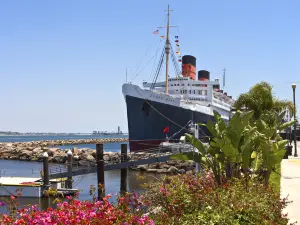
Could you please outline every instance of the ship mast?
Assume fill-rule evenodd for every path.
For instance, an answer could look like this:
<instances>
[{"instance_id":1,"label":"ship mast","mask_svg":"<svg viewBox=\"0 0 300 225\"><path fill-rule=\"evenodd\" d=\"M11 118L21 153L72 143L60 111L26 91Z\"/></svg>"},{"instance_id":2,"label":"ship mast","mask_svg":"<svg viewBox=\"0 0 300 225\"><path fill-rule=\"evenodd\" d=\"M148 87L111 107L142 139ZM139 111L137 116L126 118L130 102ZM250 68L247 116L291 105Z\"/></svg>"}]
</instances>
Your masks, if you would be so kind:
<instances>
[{"instance_id":1,"label":"ship mast","mask_svg":"<svg viewBox=\"0 0 300 225\"><path fill-rule=\"evenodd\" d=\"M169 6L168 4L168 9L166 11L168 12L167 16L168 16L167 24L166 39L165 47L166 61L166 74L165 89L165 93L168 94L168 72L169 66L168 68L169 61L170 45L169 36L170 20L170 11L171 11Z\"/></svg>"}]
</instances>

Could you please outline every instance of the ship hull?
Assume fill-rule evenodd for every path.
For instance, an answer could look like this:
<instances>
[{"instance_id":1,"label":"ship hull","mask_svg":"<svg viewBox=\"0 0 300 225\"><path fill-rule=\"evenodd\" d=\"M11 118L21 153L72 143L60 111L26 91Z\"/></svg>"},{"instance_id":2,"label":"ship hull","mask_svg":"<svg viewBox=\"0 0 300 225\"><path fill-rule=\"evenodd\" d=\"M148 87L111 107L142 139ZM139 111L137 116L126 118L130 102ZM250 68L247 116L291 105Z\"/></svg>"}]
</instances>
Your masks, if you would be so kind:
<instances>
[{"instance_id":1,"label":"ship hull","mask_svg":"<svg viewBox=\"0 0 300 225\"><path fill-rule=\"evenodd\" d=\"M128 126L130 149L131 151L150 150L158 147L161 142L165 141L166 135L163 131L167 126L169 129L168 137L172 137L171 141L177 141L183 135L189 131L186 128L189 121L205 123L209 120L214 120L214 116L197 111L195 111L178 106L166 104L141 98L126 95L125 98L126 99L127 111ZM204 137L209 135L204 126L199 132L200 137ZM173 136L176 132L178 132L177 134Z\"/></svg>"}]
</instances>

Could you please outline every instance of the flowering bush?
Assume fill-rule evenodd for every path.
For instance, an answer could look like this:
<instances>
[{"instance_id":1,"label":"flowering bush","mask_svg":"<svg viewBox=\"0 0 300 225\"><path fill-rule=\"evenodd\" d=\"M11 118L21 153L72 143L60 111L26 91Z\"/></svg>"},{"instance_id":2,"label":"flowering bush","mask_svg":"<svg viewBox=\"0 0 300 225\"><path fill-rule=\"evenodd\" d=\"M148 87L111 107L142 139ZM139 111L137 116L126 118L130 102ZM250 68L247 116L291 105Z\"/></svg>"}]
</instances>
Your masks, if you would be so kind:
<instances>
[{"instance_id":1,"label":"flowering bush","mask_svg":"<svg viewBox=\"0 0 300 225\"><path fill-rule=\"evenodd\" d=\"M152 184L148 193L142 198L152 206L149 209L149 215L155 222L155 224L225 224L223 225L237 224L241 225L245 224L267 224L286 225L288 221L287 216L282 214L281 211L287 204L286 199L280 200L277 193L274 193L271 189L260 183L253 180L249 182L249 190L245 192L244 183L241 179L234 179L219 186L214 182L213 174L209 173L201 176L191 175L180 175L172 177L165 177L162 183L156 184Z\"/></svg>"},{"instance_id":2,"label":"flowering bush","mask_svg":"<svg viewBox=\"0 0 300 225\"><path fill-rule=\"evenodd\" d=\"M69 225L82 224L86 225L90 224L113 225L111 224L138 225L150 225L154 224L147 215L143 215L141 210L138 208L142 205L138 200L136 195L129 195L122 196L118 198L118 202L115 206L107 200L112 196L110 195L105 196L102 201L82 201L68 197L70 201L69 202L65 201L57 204L57 209L48 208L46 211L40 211L37 206L32 206L28 208L19 210L18 216L14 217L14 216L3 215L2 222L1 224L28 225L26 224L50 225L55 224L60 225Z\"/></svg>"},{"instance_id":3,"label":"flowering bush","mask_svg":"<svg viewBox=\"0 0 300 225\"><path fill-rule=\"evenodd\" d=\"M277 193L272 191L272 189L251 178L247 190L245 190L243 179L233 179L226 182L223 180L221 186L216 183L212 173L205 173L202 175L181 175L164 177L161 182L151 184L148 191L142 196L138 196L134 193L127 193L124 195L118 196L115 204L109 202L110 195L108 195L100 201L96 200L90 201L82 201L68 196L68 201L59 202L56 209L49 208L45 211L40 211L37 206L32 206L28 208L19 210L18 214L2 215L2 223L0 218L0 224L26 225L24 224L43 225L57 224L58 225L93 224L110 225L114 224L129 225L149 225L156 224L167 225L171 224L196 225L200 224L237 225L255 224L264 225L286 225L288 221L287 215L283 215L281 211L287 204L286 199L280 200ZM15 201L14 197L11 201Z\"/></svg>"}]
</instances>

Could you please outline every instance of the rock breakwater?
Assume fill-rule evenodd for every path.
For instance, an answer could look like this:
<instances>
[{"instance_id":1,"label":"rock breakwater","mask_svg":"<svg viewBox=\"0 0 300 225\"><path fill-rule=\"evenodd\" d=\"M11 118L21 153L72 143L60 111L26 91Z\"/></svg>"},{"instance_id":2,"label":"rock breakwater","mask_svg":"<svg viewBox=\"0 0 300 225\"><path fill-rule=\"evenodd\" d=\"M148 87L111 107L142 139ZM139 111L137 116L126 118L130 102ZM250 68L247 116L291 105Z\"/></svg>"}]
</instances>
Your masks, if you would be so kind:
<instances>
[{"instance_id":1,"label":"rock breakwater","mask_svg":"<svg viewBox=\"0 0 300 225\"><path fill-rule=\"evenodd\" d=\"M32 148L39 147L59 146L66 145L72 145L91 144L111 143L124 142L128 142L128 138L102 138L100 139L81 139L61 140L44 140L40 141L22 142L10 142L8 143L4 142L0 143L0 152L3 148L10 147L14 147L12 148L21 147L23 148L28 147L34 147Z\"/></svg>"},{"instance_id":2,"label":"rock breakwater","mask_svg":"<svg viewBox=\"0 0 300 225\"><path fill-rule=\"evenodd\" d=\"M11 160L34 161L42 161L43 157L42 156L44 152L47 152L49 156L49 162L53 163L66 164L67 162L67 151L70 149L61 149L57 147L48 147L51 146L70 145L87 144L107 143L118 142L126 142L129 140L125 138L111 138L107 139L100 139L78 140L56 140L38 141L26 142L4 143L0 143L0 159ZM194 169L194 162L190 161L184 161L170 160L165 163L158 163L146 165L141 165L130 169L154 173L184 173L188 171L192 172ZM88 148L79 148L75 147L71 149L73 153L73 163L78 166L96 166L96 151ZM104 152L104 160L106 164L113 163L119 163L121 159L121 154L117 152ZM156 157L156 153L144 152L140 152L138 153L128 153L128 159L131 160L145 159L151 157ZM171 153L166 152L161 154L167 155Z\"/></svg>"}]
</instances>

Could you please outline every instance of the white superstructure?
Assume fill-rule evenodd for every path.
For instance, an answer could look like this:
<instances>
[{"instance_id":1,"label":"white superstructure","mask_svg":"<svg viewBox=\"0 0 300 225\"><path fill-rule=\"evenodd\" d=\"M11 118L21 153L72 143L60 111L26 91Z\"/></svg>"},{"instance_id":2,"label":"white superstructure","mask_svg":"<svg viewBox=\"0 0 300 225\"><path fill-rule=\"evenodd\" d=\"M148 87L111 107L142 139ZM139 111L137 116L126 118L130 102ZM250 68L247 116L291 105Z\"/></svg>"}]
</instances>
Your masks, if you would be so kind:
<instances>
[{"instance_id":1,"label":"white superstructure","mask_svg":"<svg viewBox=\"0 0 300 225\"><path fill-rule=\"evenodd\" d=\"M231 108L234 102L232 98L225 93L221 93L221 91L213 87L219 86L219 80L217 79L214 81L205 81L193 80L188 77L179 77L175 78L168 78L168 94L165 94L165 82L158 82L154 84L145 82L143 84L144 89L140 88L139 86L127 83L123 85L123 96L129 95L130 96L171 105L181 107L192 110L202 112L206 114L213 115L213 110L216 110L225 119L229 119L230 115Z\"/></svg>"}]
</instances>

